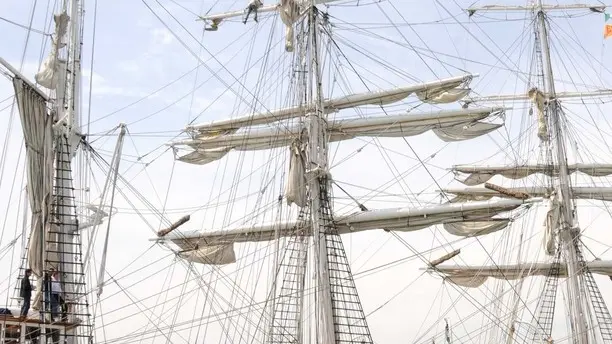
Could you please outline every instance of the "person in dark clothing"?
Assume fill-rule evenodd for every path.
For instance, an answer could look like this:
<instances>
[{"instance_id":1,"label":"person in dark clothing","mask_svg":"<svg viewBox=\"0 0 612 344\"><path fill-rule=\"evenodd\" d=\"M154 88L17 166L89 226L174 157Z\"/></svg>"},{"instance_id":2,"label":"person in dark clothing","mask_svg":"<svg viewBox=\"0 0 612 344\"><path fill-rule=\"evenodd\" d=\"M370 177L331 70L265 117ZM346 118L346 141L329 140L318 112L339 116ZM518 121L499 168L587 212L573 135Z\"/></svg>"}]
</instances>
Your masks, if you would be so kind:
<instances>
[{"instance_id":1,"label":"person in dark clothing","mask_svg":"<svg viewBox=\"0 0 612 344\"><path fill-rule=\"evenodd\" d=\"M254 13L254 21L258 23L258 12L259 8L263 6L263 4L261 0L251 0L248 5L246 9L246 16L242 23L246 24L247 22L249 17L252 12Z\"/></svg>"},{"instance_id":2,"label":"person in dark clothing","mask_svg":"<svg viewBox=\"0 0 612 344\"><path fill-rule=\"evenodd\" d=\"M43 276L43 287L44 299L45 318L48 313L50 317L51 311L51 280L50 276L48 272L45 272Z\"/></svg>"},{"instance_id":3,"label":"person in dark clothing","mask_svg":"<svg viewBox=\"0 0 612 344\"><path fill-rule=\"evenodd\" d=\"M32 286L30 280L30 278L32 271L31 269L26 269L25 274L21 282L20 295L23 299L23 302L20 315L26 318L30 308L31 297L32 291Z\"/></svg>"}]
</instances>

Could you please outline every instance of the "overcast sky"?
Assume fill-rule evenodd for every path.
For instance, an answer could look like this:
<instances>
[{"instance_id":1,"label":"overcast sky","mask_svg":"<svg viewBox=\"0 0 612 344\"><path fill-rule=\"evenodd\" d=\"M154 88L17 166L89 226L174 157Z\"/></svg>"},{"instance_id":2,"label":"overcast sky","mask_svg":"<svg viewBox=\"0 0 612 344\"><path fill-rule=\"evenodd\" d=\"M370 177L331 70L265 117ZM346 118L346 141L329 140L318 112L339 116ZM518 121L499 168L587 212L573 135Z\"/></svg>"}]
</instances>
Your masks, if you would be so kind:
<instances>
[{"instance_id":1,"label":"overcast sky","mask_svg":"<svg viewBox=\"0 0 612 344\"><path fill-rule=\"evenodd\" d=\"M114 341L128 334L148 333L124 341L193 343L197 335L189 323L172 332L163 326L201 318L212 323L206 338L218 339L221 320L209 314L222 311L211 306L186 266L178 263L169 251L148 241L158 229L188 213L193 216L186 229L221 228L242 223L251 213L248 224L296 216L296 208L275 213L288 163L286 148L249 154L232 153L220 161L202 166L179 163L165 144L178 136L185 125L230 117L252 112L255 97L272 109L288 105L292 57L283 50L284 28L276 15L262 15L259 24L228 21L216 32L204 31L195 14L243 8L246 4L239 1L178 0L116 1L85 2L82 109L83 123L90 119L89 140L106 161L110 161L119 123L126 123L128 130L120 171L141 195L127 189L123 181L115 205L119 211L112 219L107 274L117 279L104 290L102 306L92 307L98 327L97 341ZM527 82L533 46L529 15L488 13L470 18L461 10L471 5L470 1L442 1L396 0L348 2L328 8L333 40L322 43L336 48L323 59L339 71L332 77L324 75L325 97L406 85L470 73L481 74L472 83L475 95L521 94L534 85ZM376 343L425 341L442 332L446 316L459 336L483 327L496 311L492 307L470 319L468 315L487 304L495 294L514 290L514 283L491 283L462 297L464 289L443 283L439 277L423 273L424 260L434 259L455 248L462 248L460 263L516 262L516 255L542 261L542 210L520 217L507 232L448 245L456 239L437 226L414 233L400 233L402 241L383 230L342 237L369 322ZM447 143L430 133L404 139L360 139L330 147L333 180L371 209L440 204L439 187L459 186L447 169L456 163L507 164L541 161L535 121L524 102L514 102L507 114L505 127L490 135L465 142ZM569 20L566 13L552 13L552 51L558 91L584 91L611 87L610 45L602 40L603 16L578 10ZM49 18L54 2L7 0L0 2L0 55L32 79L49 48ZM11 113L11 83L0 77L0 131L7 132L6 154L0 165L0 193L0 211L6 211L0 243L4 249L22 230L23 147L16 109ZM230 280L261 302L269 287L267 276L273 250L272 244L237 245L237 264L219 269L195 266L204 276L200 283L209 284L251 319L260 309L238 298ZM576 100L566 103L571 138L569 154L572 161L609 162L612 155L607 143L611 132L607 105L584 107ZM605 260L610 216L600 203L588 203L579 217L590 238L598 238L603 244L584 239L595 255ZM417 106L414 98L389 107L389 113L429 111L435 107ZM3 255L1 263L13 283L20 255L18 250ZM355 203L335 187L336 213L356 212ZM90 201L96 202L105 175L93 162ZM244 315L224 324L231 338L249 323ZM367 107L361 110L341 112L337 116L384 115L378 107ZM367 273L370 269L414 255L414 251L426 253L405 263ZM529 279L524 288L534 298L541 280ZM495 179L498 184L519 186L530 183ZM0 288L9 299L13 291L7 280ZM101 246L107 223L99 228L97 246ZM575 184L592 185L592 178L572 179ZM602 279L606 300L610 294L609 280ZM475 343L483 338L467 336L456 340ZM558 319L560 338L565 332L563 319ZM98 267L101 248L97 248L94 269ZM456 103L441 108L460 108ZM510 4L521 4L525 1L506 1ZM183 298L164 302L182 294Z\"/></svg>"}]
</instances>

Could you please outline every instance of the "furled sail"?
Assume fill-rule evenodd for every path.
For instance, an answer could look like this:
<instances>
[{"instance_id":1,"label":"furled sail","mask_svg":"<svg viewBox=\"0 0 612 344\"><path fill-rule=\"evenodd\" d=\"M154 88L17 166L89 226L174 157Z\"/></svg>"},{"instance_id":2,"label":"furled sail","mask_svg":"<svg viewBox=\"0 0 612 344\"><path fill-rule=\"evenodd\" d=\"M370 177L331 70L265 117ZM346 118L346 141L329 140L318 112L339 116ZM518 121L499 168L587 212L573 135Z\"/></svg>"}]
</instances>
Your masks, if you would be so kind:
<instances>
[{"instance_id":1,"label":"furled sail","mask_svg":"<svg viewBox=\"0 0 612 344\"><path fill-rule=\"evenodd\" d=\"M548 100L544 93L536 88L533 88L528 91L528 96L532 101L537 110L538 136L542 141L548 141L548 129L546 121L547 121L545 112L548 105Z\"/></svg>"},{"instance_id":2,"label":"furled sail","mask_svg":"<svg viewBox=\"0 0 612 344\"><path fill-rule=\"evenodd\" d=\"M413 93L436 89L439 93L440 90L449 91L470 81L474 76L470 75L462 76L450 78L404 87L387 90L354 94L326 100L323 103L324 111L329 113L344 109L367 105L384 105L400 101L408 97ZM226 134L233 133L240 128L248 126L261 125L283 120L300 117L310 110L304 106L295 106L278 110L256 113L234 119L230 119L204 124L188 126L185 131L193 132L196 137L216 136L220 133ZM454 100L458 96L443 98L442 100Z\"/></svg>"},{"instance_id":3,"label":"furled sail","mask_svg":"<svg viewBox=\"0 0 612 344\"><path fill-rule=\"evenodd\" d=\"M422 91L417 91L416 94L420 101L427 103L434 104L439 104L450 103L458 101L462 99L469 94L471 90L469 88L465 88L449 89L445 87L441 87Z\"/></svg>"},{"instance_id":4,"label":"furled sail","mask_svg":"<svg viewBox=\"0 0 612 344\"><path fill-rule=\"evenodd\" d=\"M35 76L36 82L48 89L55 90L58 83L59 71L61 63L59 56L59 50L66 44L61 41L66 34L69 20L69 16L65 12L63 13L54 15L55 27L55 34L51 41L51 48L49 54L43 62L38 73Z\"/></svg>"},{"instance_id":5,"label":"furled sail","mask_svg":"<svg viewBox=\"0 0 612 344\"><path fill-rule=\"evenodd\" d=\"M27 157L27 188L32 218L31 224L30 245L28 253L28 260L31 268L36 276L41 276L43 268L42 254L43 250L42 242L43 238L43 229L48 215L53 181L53 145L52 118L47 114L46 101L24 81L14 77L13 82L23 131Z\"/></svg>"},{"instance_id":6,"label":"furled sail","mask_svg":"<svg viewBox=\"0 0 612 344\"><path fill-rule=\"evenodd\" d=\"M459 181L465 185L472 186L478 185L486 182L496 175L500 175L507 178L514 179L519 179L527 177L534 174L544 174L550 176L557 176L559 172L558 165L552 165L538 164L536 165L504 166L476 166L462 165L454 166L452 169L457 175ZM568 166L568 173L582 172L593 177L600 177L612 175L612 164L602 164L595 163L591 164L573 164Z\"/></svg>"},{"instance_id":7,"label":"furled sail","mask_svg":"<svg viewBox=\"0 0 612 344\"><path fill-rule=\"evenodd\" d=\"M418 208L400 208L365 211L336 217L334 221L336 230L340 234L345 234L376 229L383 229L389 231L401 231L405 232L419 230L437 224L443 224L445 229L451 234L459 236L475 236L484 235L498 231L506 227L510 220L505 218L492 218L502 213L507 212L517 208L525 202L517 200L499 200L495 201L447 204ZM188 232L173 232L158 240L171 241L185 251L196 250L201 250L206 247L218 247L223 250L229 250L234 243L241 242L257 242L274 240L277 230L280 237L292 236L298 233L311 233L306 224L295 221L281 223L244 227L218 231L200 232L196 231ZM201 257L210 264L226 264L215 260L210 257ZM224 252L223 258L227 257Z\"/></svg>"},{"instance_id":8,"label":"furled sail","mask_svg":"<svg viewBox=\"0 0 612 344\"><path fill-rule=\"evenodd\" d=\"M53 183L53 132L52 127L53 121L51 116L47 114L46 101L41 95L24 81L15 77L13 83L23 131L27 157L27 192L32 216L30 237L27 258L29 265L37 279L42 282L43 267L48 232L51 195ZM38 307L42 286L40 282L37 287L37 292L34 299L33 307Z\"/></svg>"},{"instance_id":9,"label":"furled sail","mask_svg":"<svg viewBox=\"0 0 612 344\"><path fill-rule=\"evenodd\" d=\"M285 44L285 48L287 52L293 52L294 48L294 31L293 27L299 18L300 17L301 7L303 1L297 0L280 0L278 8L279 15L282 22L286 25Z\"/></svg>"},{"instance_id":10,"label":"furled sail","mask_svg":"<svg viewBox=\"0 0 612 344\"><path fill-rule=\"evenodd\" d=\"M522 264L490 266L463 266L441 265L428 269L434 273L439 273L443 275L445 280L460 286L472 288L478 287L484 284L488 278L512 280L533 276L549 276L558 267L558 277L567 277L567 270L566 266L562 264L554 266L555 263L540 263L530 264L524 263ZM612 261L597 260L586 263L589 270L593 273L608 276L612 276Z\"/></svg>"},{"instance_id":11,"label":"furled sail","mask_svg":"<svg viewBox=\"0 0 612 344\"><path fill-rule=\"evenodd\" d=\"M544 233L543 244L546 255L547 254L550 256L554 256L556 252L557 246L557 234L560 229L562 216L561 211L561 205L557 194L556 194L549 197L549 206L544 223Z\"/></svg>"},{"instance_id":12,"label":"furled sail","mask_svg":"<svg viewBox=\"0 0 612 344\"><path fill-rule=\"evenodd\" d=\"M285 196L287 204L290 205L293 203L300 207L305 207L307 203L306 184L305 161L305 149L300 140L296 140L291 144L290 151L290 163L287 183L285 189Z\"/></svg>"},{"instance_id":13,"label":"furled sail","mask_svg":"<svg viewBox=\"0 0 612 344\"><path fill-rule=\"evenodd\" d=\"M509 196L487 188L450 188L439 190L445 193L454 195L456 196L449 201L451 202L458 202L480 200L488 200L494 197L508 198ZM572 196L576 199L586 199L606 201L612 201L612 187L572 187ZM531 197L547 197L554 193L554 189L547 187L537 187L511 187L506 189L514 193L523 193L527 194Z\"/></svg>"},{"instance_id":14,"label":"furled sail","mask_svg":"<svg viewBox=\"0 0 612 344\"><path fill-rule=\"evenodd\" d=\"M404 137L418 135L431 130L444 141L452 141L465 140L484 135L504 125L479 121L489 117L502 116L505 108L483 108L481 109L467 109L431 112L419 114L406 114L402 115L344 119L330 121L328 127L329 141L333 142L351 139L358 137ZM205 164L221 158L231 150L255 150L268 149L286 146L302 136L302 128L297 125L290 127L267 128L253 129L240 133L220 133L215 136L200 136L192 140L177 142L173 145L186 145L191 147L194 151L178 158L182 161L195 164Z\"/></svg>"}]
</instances>

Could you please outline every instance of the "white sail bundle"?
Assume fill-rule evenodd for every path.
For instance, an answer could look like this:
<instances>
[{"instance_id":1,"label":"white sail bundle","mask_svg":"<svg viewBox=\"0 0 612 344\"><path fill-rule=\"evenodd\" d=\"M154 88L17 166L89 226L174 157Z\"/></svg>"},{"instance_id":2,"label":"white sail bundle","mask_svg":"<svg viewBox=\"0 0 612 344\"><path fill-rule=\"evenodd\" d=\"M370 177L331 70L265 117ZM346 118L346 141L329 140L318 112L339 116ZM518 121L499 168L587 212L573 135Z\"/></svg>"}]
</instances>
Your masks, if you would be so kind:
<instances>
[{"instance_id":1,"label":"white sail bundle","mask_svg":"<svg viewBox=\"0 0 612 344\"><path fill-rule=\"evenodd\" d=\"M47 248L49 219L53 181L53 118L47 114L47 104L44 98L26 82L19 78L15 77L13 83L23 131L27 157L27 192L32 215L30 236L27 258L30 267L38 280L42 281L44 257ZM33 307L38 307L43 284L39 283L37 287L37 292L33 301Z\"/></svg>"},{"instance_id":2,"label":"white sail bundle","mask_svg":"<svg viewBox=\"0 0 612 344\"><path fill-rule=\"evenodd\" d=\"M503 194L497 191L486 188L471 188L448 188L440 190L445 193L455 195L449 202L455 202L488 200L494 197L507 198L511 198L507 194ZM612 187L571 187L573 199L584 199L606 201L612 201ZM506 189L512 193L523 193L535 198L546 197L551 195L556 191L552 188L546 187L511 187Z\"/></svg>"},{"instance_id":3,"label":"white sail bundle","mask_svg":"<svg viewBox=\"0 0 612 344\"><path fill-rule=\"evenodd\" d=\"M51 48L47 56L40 67L39 71L35 76L36 82L48 89L55 90L58 84L58 80L60 76L60 70L61 66L64 61L61 61L59 57L59 50L65 46L65 43L61 41L66 34L70 17L65 12L63 13L54 15L55 27L55 34L51 41Z\"/></svg>"},{"instance_id":4,"label":"white sail bundle","mask_svg":"<svg viewBox=\"0 0 612 344\"><path fill-rule=\"evenodd\" d=\"M558 166L554 165L535 164L533 165L507 166L480 166L458 165L453 167L452 171L456 173L458 180L465 185L472 186L478 185L486 182L496 175L500 175L506 178L513 179L519 179L527 177L534 174L544 174L548 176L558 176L559 172ZM573 164L568 166L568 173L581 172L593 177L600 177L612 175L612 164L604 164L595 163L591 164Z\"/></svg>"},{"instance_id":5,"label":"white sail bundle","mask_svg":"<svg viewBox=\"0 0 612 344\"><path fill-rule=\"evenodd\" d=\"M531 264L523 263L523 264L488 266L462 266L440 265L430 269L431 272L443 274L445 280L457 285L470 288L475 288L484 284L488 278L492 278L510 280L515 280L527 277L536 276L545 276L556 275L559 277L567 277L567 267L562 264L554 266L555 263L537 263ZM585 264L592 273L607 276L612 276L612 261L594 260ZM553 272L558 269L557 273Z\"/></svg>"},{"instance_id":6,"label":"white sail bundle","mask_svg":"<svg viewBox=\"0 0 612 344\"><path fill-rule=\"evenodd\" d=\"M486 235L504 229L511 220L504 218L493 218L496 216L515 209L525 202L517 200L499 200L495 201L447 204L417 208L400 208L365 211L353 214L336 217L334 223L338 234L345 234L377 229L406 232L418 230L437 224L443 224L445 230L451 234L464 237ZM209 264L227 264L234 257L233 244L243 242L257 242L274 240L278 232L279 237L286 237L299 234L307 234L312 232L303 223L296 221L236 228L218 231L211 231L173 232L161 238L157 238L152 240L171 241L183 250L182 256L189 254L188 259Z\"/></svg>"},{"instance_id":7,"label":"white sail bundle","mask_svg":"<svg viewBox=\"0 0 612 344\"><path fill-rule=\"evenodd\" d=\"M331 113L340 110L366 105L385 105L400 101L408 97L413 93L421 94L427 101L427 93L422 93L429 90L437 96L432 98L432 102L445 100L449 102L458 101L463 93L452 93L456 96L445 95L444 91L450 91L470 81L476 75L464 75L420 84L386 90L361 93L348 95L323 101L324 112ZM222 120L206 124L193 125L186 128L186 132L192 132L196 138L200 138L222 134L230 134L241 128L250 126L261 125L304 116L310 109L304 106L294 106L287 108L257 113L232 119Z\"/></svg>"},{"instance_id":8,"label":"white sail bundle","mask_svg":"<svg viewBox=\"0 0 612 344\"><path fill-rule=\"evenodd\" d=\"M344 119L330 121L328 126L329 142L336 142L361 137L405 137L418 135L431 130L444 141L455 141L471 139L491 132L504 125L500 124L479 121L489 117L502 116L505 108L483 108L481 109L466 109L402 115ZM300 126L296 125L289 128L285 127L252 129L243 133L220 133L215 136L200 136L192 140L177 142L173 145L186 145L195 150L179 158L180 161L196 164L205 164L219 159L232 150L240 150L244 151L276 148L289 145L294 141L301 138L303 134Z\"/></svg>"}]
</instances>

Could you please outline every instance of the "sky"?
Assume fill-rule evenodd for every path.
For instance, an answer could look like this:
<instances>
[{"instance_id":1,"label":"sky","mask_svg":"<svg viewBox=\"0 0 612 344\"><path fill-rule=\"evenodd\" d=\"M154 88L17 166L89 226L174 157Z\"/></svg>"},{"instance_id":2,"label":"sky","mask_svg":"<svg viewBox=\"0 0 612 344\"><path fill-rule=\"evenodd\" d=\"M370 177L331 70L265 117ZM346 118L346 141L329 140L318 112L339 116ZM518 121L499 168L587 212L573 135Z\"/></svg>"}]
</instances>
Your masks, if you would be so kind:
<instances>
[{"instance_id":1,"label":"sky","mask_svg":"<svg viewBox=\"0 0 612 344\"><path fill-rule=\"evenodd\" d=\"M258 109L255 98L272 110L294 103L290 84L296 60L282 49L284 29L276 15L261 16L259 24L228 21L217 32L205 31L195 15L243 8L241 1L145 1L85 1L82 109L83 122L89 120L89 141L106 161L111 160L120 122L128 126L120 172L133 188L121 180L115 206L118 211L111 219L106 275L115 278L105 287L101 302L91 306L95 318L97 342L177 342L211 341L256 331L252 320L259 306L241 298L243 293L262 301L271 284L268 280L274 247L271 243L237 245L238 263L220 268L185 266L169 250L150 241L155 231L186 214L193 216L186 229L202 230L294 218L297 209L278 206L276 200L282 191L288 162L286 149L231 154L217 162L201 166L178 163L166 143L178 137L185 125L238 116ZM338 47L324 53L324 96L330 97L427 81L469 73L480 73L471 85L477 95L525 93L532 52L533 35L523 13L477 15L470 19L462 9L473 4L468 1L436 1L427 5L418 0L344 2L328 8L333 40L321 44ZM506 232L459 242L438 226L396 237L379 230L342 237L374 340L378 343L408 341L421 343L443 333L444 319L448 317L459 342L482 342L482 336L462 335L484 327L492 314L486 310L467 318L496 294L514 290L514 283L493 283L468 293L420 270L428 261L460 247L463 253L453 263L502 263L528 259L545 260L541 247L543 206L534 206L539 210L520 216ZM440 204L439 187L460 186L446 169L455 164L506 164L542 161L533 118L524 102L513 102L506 116L506 126L495 133L470 141L445 143L430 132L405 139L358 139L330 146L333 179L370 209ZM552 51L557 91L584 91L611 87L610 46L602 39L603 15L579 11L568 19L565 13L552 13ZM41 32L51 32L48 15L60 5L38 1L6 0L0 3L0 55L32 79L50 45ZM1 207L5 211L0 250L22 231L23 146L16 110L11 111L11 85L7 78L0 78L0 126L6 134L0 170ZM609 105L572 100L564 102L571 135L569 157L575 161L608 161L612 155L607 144L612 129L605 115ZM594 256L610 259L606 232L611 217L599 203L590 202L581 207L580 220L591 240L583 239ZM16 250L4 254L0 262L11 274L0 288L9 302L21 254ZM106 172L92 163L89 192L81 192L96 204ZM413 99L386 107L392 114L433 110L437 107L419 106ZM356 205L340 190L334 187L335 213L356 212ZM107 222L95 232L96 253L91 268L96 277ZM384 115L378 107L365 107L356 111L342 111L334 117ZM245 315L225 319L224 297ZM533 300L541 280L533 278L524 285ZM500 186L521 186L528 182L497 179ZM577 185L592 185L594 180L581 176L571 179ZM423 254L387 268L376 268L413 255L415 251ZM607 301L611 291L608 279L599 279ZM563 318L558 317L555 330L565 334ZM200 318L200 332L193 328L191 320ZM33 31L23 29L31 20ZM166 326L184 323L171 331ZM441 108L459 108L456 103ZM246 336L233 341L247 342Z\"/></svg>"}]
</instances>

